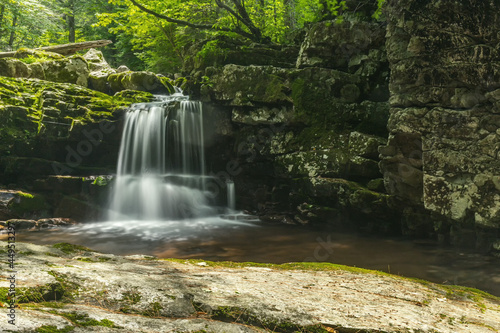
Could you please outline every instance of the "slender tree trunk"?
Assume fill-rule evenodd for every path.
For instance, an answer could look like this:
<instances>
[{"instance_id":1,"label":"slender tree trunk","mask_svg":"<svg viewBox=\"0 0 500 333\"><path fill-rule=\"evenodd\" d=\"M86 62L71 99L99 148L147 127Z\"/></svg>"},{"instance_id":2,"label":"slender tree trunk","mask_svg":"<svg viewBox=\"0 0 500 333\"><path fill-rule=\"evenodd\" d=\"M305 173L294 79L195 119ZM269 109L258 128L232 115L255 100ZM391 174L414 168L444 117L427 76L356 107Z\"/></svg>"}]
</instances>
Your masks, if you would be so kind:
<instances>
[{"instance_id":1,"label":"slender tree trunk","mask_svg":"<svg viewBox=\"0 0 500 333\"><path fill-rule=\"evenodd\" d=\"M76 42L75 23L75 4L74 0L69 0L68 3L68 8L70 12L66 17L67 24L68 30L68 37L69 43L74 43Z\"/></svg>"},{"instance_id":2,"label":"slender tree trunk","mask_svg":"<svg viewBox=\"0 0 500 333\"><path fill-rule=\"evenodd\" d=\"M285 25L287 25L291 30L295 30L297 27L297 19L296 4L296 0L284 0L284 4L286 9L286 14Z\"/></svg>"},{"instance_id":3,"label":"slender tree trunk","mask_svg":"<svg viewBox=\"0 0 500 333\"><path fill-rule=\"evenodd\" d=\"M76 41L75 25L75 21L74 16L68 16L68 29L69 35L68 37L69 43L75 43Z\"/></svg>"},{"instance_id":4,"label":"slender tree trunk","mask_svg":"<svg viewBox=\"0 0 500 333\"><path fill-rule=\"evenodd\" d=\"M12 50L15 39L16 29L18 17L18 14L16 13L14 13L10 35L9 42L9 46Z\"/></svg>"},{"instance_id":5,"label":"slender tree trunk","mask_svg":"<svg viewBox=\"0 0 500 333\"><path fill-rule=\"evenodd\" d=\"M5 9L5 5L2 4L0 7L0 38L2 37L4 29L3 28L3 24Z\"/></svg>"}]
</instances>

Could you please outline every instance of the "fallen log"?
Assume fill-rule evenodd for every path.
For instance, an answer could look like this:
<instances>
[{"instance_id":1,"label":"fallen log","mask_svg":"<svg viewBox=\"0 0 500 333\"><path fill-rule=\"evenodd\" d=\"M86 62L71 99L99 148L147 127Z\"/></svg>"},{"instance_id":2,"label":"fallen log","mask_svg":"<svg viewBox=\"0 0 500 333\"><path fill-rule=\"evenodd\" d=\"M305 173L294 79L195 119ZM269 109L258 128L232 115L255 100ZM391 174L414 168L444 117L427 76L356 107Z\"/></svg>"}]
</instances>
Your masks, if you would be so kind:
<instances>
[{"instance_id":1,"label":"fallen log","mask_svg":"<svg viewBox=\"0 0 500 333\"><path fill-rule=\"evenodd\" d=\"M56 45L38 48L34 50L39 50L57 53L63 55L70 55L75 53L81 50L92 48L97 48L102 47L108 45L113 42L109 40L98 40L96 41L91 41L75 43ZM13 57L17 51L13 51L11 52L0 52L0 58Z\"/></svg>"}]
</instances>

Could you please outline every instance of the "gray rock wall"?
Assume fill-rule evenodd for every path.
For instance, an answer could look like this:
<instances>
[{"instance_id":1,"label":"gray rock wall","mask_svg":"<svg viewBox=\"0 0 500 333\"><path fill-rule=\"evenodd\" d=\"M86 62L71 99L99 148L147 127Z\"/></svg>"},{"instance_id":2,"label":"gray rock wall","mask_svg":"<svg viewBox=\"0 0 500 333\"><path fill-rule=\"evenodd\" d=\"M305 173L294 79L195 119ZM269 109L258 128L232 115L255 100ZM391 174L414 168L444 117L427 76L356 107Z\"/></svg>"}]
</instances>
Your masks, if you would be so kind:
<instances>
[{"instance_id":1,"label":"gray rock wall","mask_svg":"<svg viewBox=\"0 0 500 333\"><path fill-rule=\"evenodd\" d=\"M236 179L237 197L241 206L273 221L307 223L312 222L331 223L338 218L343 219L351 213L370 217L370 221L389 221L388 215L394 214L389 205L390 199L380 185L382 176L378 166L378 146L386 143L388 111L388 65L385 55L385 27L375 23L356 21L315 23L307 32L294 68L271 66L244 66L236 63L206 68L204 75L209 79L201 86L202 99L213 106L212 114L223 113L229 119L224 128L231 146L225 155L239 167L237 173L226 175ZM219 151L212 155L223 156ZM226 170L222 164L219 169Z\"/></svg>"},{"instance_id":2,"label":"gray rock wall","mask_svg":"<svg viewBox=\"0 0 500 333\"><path fill-rule=\"evenodd\" d=\"M493 230L489 238L494 238L500 227L500 36L500 1L468 0L423 1L419 0L388 0L386 10L388 21L386 47L391 69L390 98L389 143L380 150L383 159L381 166L388 192L406 201L408 205L422 206L436 216L443 217L452 223L452 231L463 227Z\"/></svg>"}]
</instances>

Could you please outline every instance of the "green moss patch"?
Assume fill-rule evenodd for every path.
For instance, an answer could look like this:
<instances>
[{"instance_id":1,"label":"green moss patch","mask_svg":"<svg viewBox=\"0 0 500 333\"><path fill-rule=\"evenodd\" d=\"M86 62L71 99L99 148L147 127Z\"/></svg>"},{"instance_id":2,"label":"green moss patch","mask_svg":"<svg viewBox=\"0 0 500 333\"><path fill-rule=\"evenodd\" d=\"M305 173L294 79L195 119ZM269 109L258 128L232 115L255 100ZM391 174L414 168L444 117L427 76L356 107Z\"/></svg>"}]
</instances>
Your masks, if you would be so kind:
<instances>
[{"instance_id":1,"label":"green moss patch","mask_svg":"<svg viewBox=\"0 0 500 333\"><path fill-rule=\"evenodd\" d=\"M175 89L173 85L173 81L167 77L159 77L159 78L161 82L167 89L170 95L175 93Z\"/></svg>"},{"instance_id":2,"label":"green moss patch","mask_svg":"<svg viewBox=\"0 0 500 333\"><path fill-rule=\"evenodd\" d=\"M371 274L386 276L394 276L384 272L342 265L323 262L295 262L280 264L245 262L219 261L220 262L209 261L198 259L179 259L169 258L167 259L159 259L161 260L189 264L196 264L203 262L207 264L207 266L214 267L234 268L259 267L270 268L280 270L298 270L321 271L328 271L341 270L354 273Z\"/></svg>"},{"instance_id":3,"label":"green moss patch","mask_svg":"<svg viewBox=\"0 0 500 333\"><path fill-rule=\"evenodd\" d=\"M140 103L149 102L153 100L154 99L154 95L148 92L141 91L135 90L123 90L115 94L115 97L123 98L124 99L130 101L130 103Z\"/></svg>"},{"instance_id":4,"label":"green moss patch","mask_svg":"<svg viewBox=\"0 0 500 333\"><path fill-rule=\"evenodd\" d=\"M96 252L84 246L83 246L66 243L62 242L64 243L59 243L52 245L52 247L58 249L67 254L71 254L85 252Z\"/></svg>"},{"instance_id":5,"label":"green moss patch","mask_svg":"<svg viewBox=\"0 0 500 333\"><path fill-rule=\"evenodd\" d=\"M105 327L114 328L122 328L116 325L113 321L107 319L103 319L99 321L95 319L90 318L87 314L82 314L75 312L60 312L53 310L47 312L55 314L63 317L67 319L77 327L101 326Z\"/></svg>"},{"instance_id":6,"label":"green moss patch","mask_svg":"<svg viewBox=\"0 0 500 333\"><path fill-rule=\"evenodd\" d=\"M75 327L71 326L67 326L61 329L59 329L55 326L53 325L45 325L36 329L36 332L39 333L65 333L73 331Z\"/></svg>"},{"instance_id":7,"label":"green moss patch","mask_svg":"<svg viewBox=\"0 0 500 333\"><path fill-rule=\"evenodd\" d=\"M47 51L32 49L25 48L21 48L15 53L14 57L24 62L25 59L32 59L36 60L33 62L41 62L45 61L62 59L66 58L62 55L57 53Z\"/></svg>"},{"instance_id":8,"label":"green moss patch","mask_svg":"<svg viewBox=\"0 0 500 333\"><path fill-rule=\"evenodd\" d=\"M140 293L135 291L127 291L122 294L122 300L130 303L131 304L136 304L140 301L142 297Z\"/></svg>"},{"instance_id":9,"label":"green moss patch","mask_svg":"<svg viewBox=\"0 0 500 333\"><path fill-rule=\"evenodd\" d=\"M141 315L149 317L160 317L161 315L161 310L163 310L163 306L158 302L152 302L147 309L141 313Z\"/></svg>"}]
</instances>

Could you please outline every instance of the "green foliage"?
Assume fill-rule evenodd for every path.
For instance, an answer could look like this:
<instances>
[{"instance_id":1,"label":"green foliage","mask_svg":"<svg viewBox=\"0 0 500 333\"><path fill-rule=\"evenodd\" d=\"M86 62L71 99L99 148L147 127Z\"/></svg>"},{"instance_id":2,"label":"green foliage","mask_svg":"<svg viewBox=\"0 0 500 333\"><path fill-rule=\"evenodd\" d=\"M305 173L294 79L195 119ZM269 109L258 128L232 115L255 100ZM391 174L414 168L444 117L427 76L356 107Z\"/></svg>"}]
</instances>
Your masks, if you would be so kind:
<instances>
[{"instance_id":1,"label":"green foliage","mask_svg":"<svg viewBox=\"0 0 500 333\"><path fill-rule=\"evenodd\" d=\"M136 291L127 291L122 294L122 300L129 302L131 304L136 304L140 301L142 297L140 293Z\"/></svg>"},{"instance_id":2,"label":"green foliage","mask_svg":"<svg viewBox=\"0 0 500 333\"><path fill-rule=\"evenodd\" d=\"M382 9L384 4L386 0L377 0L377 10L373 13L372 18L374 18L376 20L380 20L382 16Z\"/></svg>"},{"instance_id":3,"label":"green foliage","mask_svg":"<svg viewBox=\"0 0 500 333\"><path fill-rule=\"evenodd\" d=\"M74 18L73 27L75 31L76 41L81 41L107 38L110 36L106 29L94 29L90 26L97 21L95 14L99 12L104 12L114 9L104 0L61 0L57 1L41 0L3 0L0 4L0 50L12 50L22 47L38 47L69 42L70 17Z\"/></svg>"},{"instance_id":4,"label":"green foliage","mask_svg":"<svg viewBox=\"0 0 500 333\"><path fill-rule=\"evenodd\" d=\"M203 63L209 65L218 65L219 61L225 60L227 56L228 49L220 47L218 40L211 40L206 43L200 51L196 54L195 59L198 63Z\"/></svg>"},{"instance_id":5,"label":"green foliage","mask_svg":"<svg viewBox=\"0 0 500 333\"><path fill-rule=\"evenodd\" d=\"M129 0L62 0L55 1L44 0L3 0L0 4L0 51L15 49L22 47L38 47L69 42L72 29L76 41L103 39L111 39L114 43L102 50L107 60L115 67L124 64L133 70L149 70L159 73L167 73L178 72L191 54L190 47L200 40L215 39L223 35L233 38L244 38L263 43L288 43L288 38L311 22L326 20L342 21L349 10L356 12L355 8L347 8L346 1L338 0L247 0L243 2L235 0L133 0L161 17L142 11ZM224 56L224 49L218 49L215 41L211 44L207 43L197 56L198 61L212 57ZM382 6L386 0L373 0L378 6L372 17L377 20L382 19ZM28 63L37 62L31 57L27 57L22 60ZM172 18L166 21L160 16Z\"/></svg>"},{"instance_id":6,"label":"green foliage","mask_svg":"<svg viewBox=\"0 0 500 333\"><path fill-rule=\"evenodd\" d=\"M105 186L108 184L108 180L105 177L99 176L97 177L96 178L92 184L94 185L101 186Z\"/></svg>"}]
</instances>

